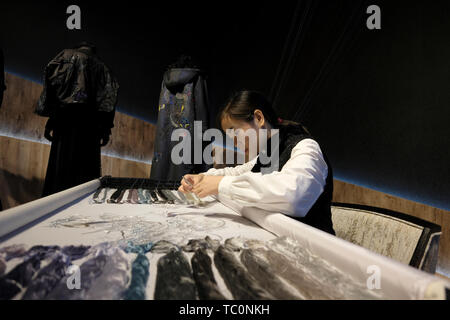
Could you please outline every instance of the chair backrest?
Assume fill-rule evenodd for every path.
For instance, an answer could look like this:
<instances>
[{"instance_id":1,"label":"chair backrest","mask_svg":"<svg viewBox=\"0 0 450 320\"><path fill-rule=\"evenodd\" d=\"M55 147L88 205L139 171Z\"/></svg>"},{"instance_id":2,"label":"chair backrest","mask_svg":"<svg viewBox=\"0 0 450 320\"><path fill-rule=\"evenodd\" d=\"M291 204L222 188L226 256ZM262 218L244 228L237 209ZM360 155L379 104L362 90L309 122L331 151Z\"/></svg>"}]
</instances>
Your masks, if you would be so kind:
<instances>
[{"instance_id":1,"label":"chair backrest","mask_svg":"<svg viewBox=\"0 0 450 320\"><path fill-rule=\"evenodd\" d=\"M341 238L375 252L391 258L398 261L431 273L435 273L437 263L439 243L441 232L441 227L433 223L401 213L385 209L353 204L333 203L332 208L332 214L333 226L337 237Z\"/></svg>"}]
</instances>

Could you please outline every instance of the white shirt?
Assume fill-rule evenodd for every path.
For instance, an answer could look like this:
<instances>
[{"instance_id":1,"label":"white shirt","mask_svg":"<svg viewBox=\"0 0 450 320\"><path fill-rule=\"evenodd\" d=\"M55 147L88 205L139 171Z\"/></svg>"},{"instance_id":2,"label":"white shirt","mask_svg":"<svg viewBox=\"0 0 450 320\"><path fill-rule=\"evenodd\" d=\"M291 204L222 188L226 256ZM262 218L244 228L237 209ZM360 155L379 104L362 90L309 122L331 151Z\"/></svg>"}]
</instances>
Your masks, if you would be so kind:
<instances>
[{"instance_id":1,"label":"white shirt","mask_svg":"<svg viewBox=\"0 0 450 320\"><path fill-rule=\"evenodd\" d=\"M304 217L312 207L323 191L328 173L328 168L318 143L311 139L303 139L292 150L290 158L280 171L275 171L269 174L256 173L251 171L256 162L257 158L239 166L220 169L209 169L204 175L224 176L219 185L218 192L218 201L233 201L243 207L255 207L269 211L278 212L297 217Z\"/></svg>"}]
</instances>

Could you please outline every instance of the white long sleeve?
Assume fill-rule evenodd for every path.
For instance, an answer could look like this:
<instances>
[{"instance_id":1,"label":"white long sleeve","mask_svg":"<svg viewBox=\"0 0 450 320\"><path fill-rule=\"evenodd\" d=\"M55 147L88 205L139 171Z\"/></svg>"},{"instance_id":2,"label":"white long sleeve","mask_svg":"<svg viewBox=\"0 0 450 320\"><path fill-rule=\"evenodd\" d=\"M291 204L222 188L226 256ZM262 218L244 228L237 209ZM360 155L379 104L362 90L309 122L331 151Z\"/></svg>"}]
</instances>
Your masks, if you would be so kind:
<instances>
[{"instance_id":1,"label":"white long sleeve","mask_svg":"<svg viewBox=\"0 0 450 320\"><path fill-rule=\"evenodd\" d=\"M328 172L328 168L318 143L311 139L304 139L293 148L290 158L281 170L269 174L255 173L250 171L257 159L238 167L220 170L210 172L214 175L225 175L218 187L218 201L232 201L243 207L255 207L270 211L283 213L291 216L304 217L316 201L324 189Z\"/></svg>"}]
</instances>

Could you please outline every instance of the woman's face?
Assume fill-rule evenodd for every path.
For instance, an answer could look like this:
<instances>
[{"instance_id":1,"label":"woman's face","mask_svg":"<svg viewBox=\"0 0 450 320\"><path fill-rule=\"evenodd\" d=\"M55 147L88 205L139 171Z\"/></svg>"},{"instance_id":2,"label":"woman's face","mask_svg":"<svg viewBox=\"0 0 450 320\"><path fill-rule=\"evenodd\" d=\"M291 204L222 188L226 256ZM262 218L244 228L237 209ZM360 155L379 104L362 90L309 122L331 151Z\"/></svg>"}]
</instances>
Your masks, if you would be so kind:
<instances>
[{"instance_id":1,"label":"woman's face","mask_svg":"<svg viewBox=\"0 0 450 320\"><path fill-rule=\"evenodd\" d=\"M245 163L251 160L257 156L259 152L259 131L261 128L265 128L264 121L264 117L261 111L257 110L256 109L254 119L251 121L246 121L226 116L222 119L221 124L223 131L227 132L227 129L235 129L235 135L229 137L233 138L235 147L237 147L239 152L243 152L245 155Z\"/></svg>"}]
</instances>

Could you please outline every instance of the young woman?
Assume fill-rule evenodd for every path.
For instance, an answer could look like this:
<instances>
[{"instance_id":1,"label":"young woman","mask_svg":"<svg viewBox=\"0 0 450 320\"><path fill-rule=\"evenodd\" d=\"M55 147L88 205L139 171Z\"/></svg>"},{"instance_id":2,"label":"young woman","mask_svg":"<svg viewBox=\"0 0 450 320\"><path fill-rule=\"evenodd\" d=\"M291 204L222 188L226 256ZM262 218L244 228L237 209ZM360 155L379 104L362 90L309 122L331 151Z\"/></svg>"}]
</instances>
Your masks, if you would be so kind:
<instances>
[{"instance_id":1,"label":"young woman","mask_svg":"<svg viewBox=\"0 0 450 320\"><path fill-rule=\"evenodd\" d=\"M252 129L257 133L262 129L268 129L267 150L273 155L273 150L279 154L278 170L263 173L262 168L266 167L258 155L253 158L249 153L248 141L235 141L236 144L245 145L246 161L250 158L251 160L241 165L220 169L211 169L204 173L197 175L187 175L181 180L180 192L193 192L201 198L211 195L217 195L219 200L227 198L232 200L242 206L255 207L274 212L280 212L300 221L329 233L334 234L331 217L331 206L333 187L333 177L331 167L326 157L322 152L320 147L304 127L297 123L279 119L269 102L260 93L252 91L242 91L232 96L219 115L220 123L222 130L233 129L246 131ZM278 150L274 149L270 152L271 140L270 129L278 129ZM256 150L259 156L261 151L257 142Z\"/></svg>"}]
</instances>

